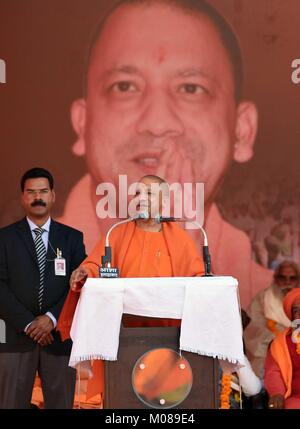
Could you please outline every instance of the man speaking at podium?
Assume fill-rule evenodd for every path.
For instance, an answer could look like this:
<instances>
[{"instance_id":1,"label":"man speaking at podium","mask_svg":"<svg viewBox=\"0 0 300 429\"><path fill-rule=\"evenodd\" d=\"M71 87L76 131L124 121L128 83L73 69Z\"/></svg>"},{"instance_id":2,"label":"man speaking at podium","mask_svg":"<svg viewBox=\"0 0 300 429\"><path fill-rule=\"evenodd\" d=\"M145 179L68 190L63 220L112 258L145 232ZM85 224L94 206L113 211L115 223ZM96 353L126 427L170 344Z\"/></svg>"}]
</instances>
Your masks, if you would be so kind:
<instances>
[{"instance_id":1,"label":"man speaking at podium","mask_svg":"<svg viewBox=\"0 0 300 429\"><path fill-rule=\"evenodd\" d=\"M145 215L134 221L117 226L111 233L110 243L112 250L112 266L120 269L120 277L190 277L204 274L204 266L192 238L179 226L175 223L163 223L157 222L157 218L161 215L169 197L168 184L158 176L146 175L137 183L135 199L138 212ZM99 271L101 260L105 250L105 237L98 242L92 252L72 274L70 281L71 290L63 308L58 324L58 328L62 333L63 337L67 338L81 287L87 277L99 277ZM168 319L144 318L126 315L123 320L124 326L180 326L180 320Z\"/></svg>"}]
</instances>

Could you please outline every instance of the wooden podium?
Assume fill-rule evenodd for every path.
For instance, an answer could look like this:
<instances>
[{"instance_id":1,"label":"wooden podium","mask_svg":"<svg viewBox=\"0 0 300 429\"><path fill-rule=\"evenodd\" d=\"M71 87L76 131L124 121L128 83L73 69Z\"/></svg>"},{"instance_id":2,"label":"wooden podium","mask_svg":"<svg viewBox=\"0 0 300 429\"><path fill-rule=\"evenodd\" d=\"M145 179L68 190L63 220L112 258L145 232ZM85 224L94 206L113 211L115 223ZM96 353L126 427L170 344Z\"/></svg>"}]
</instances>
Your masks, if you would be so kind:
<instances>
[{"instance_id":1,"label":"wooden podium","mask_svg":"<svg viewBox=\"0 0 300 429\"><path fill-rule=\"evenodd\" d=\"M175 278L122 278L112 279L90 278L83 287L73 320L71 332L73 343L69 365L75 369L79 362L100 359L105 361L105 389L104 408L109 409L134 409L149 408L136 395L135 391L153 406L157 404L162 404L160 408L165 409L171 404L178 404L177 409L219 409L218 380L219 361L208 356L217 356L234 367L237 363L243 365L244 359L241 322L237 289L238 281L231 277L207 277ZM177 375L171 371L167 373L164 358L151 360L148 355L145 359L145 367L139 362L135 376L135 390L132 384L132 372L139 359L151 350L166 348L179 352L179 346L182 351L182 356L187 359L192 371L192 384L190 369L181 364L170 366L171 370L189 369L189 378L182 381L181 376L188 373L179 371ZM173 327L126 327L135 324L129 323L128 316L133 317L167 318L181 320L181 329ZM216 302L222 303L222 314L216 309ZM183 398L189 392L184 401L179 405L180 392ZM144 371L145 381L139 370ZM168 386L178 385L168 390ZM184 352L193 349L194 353ZM179 383L171 383L171 379ZM154 377L150 378L152 372Z\"/></svg>"},{"instance_id":2,"label":"wooden podium","mask_svg":"<svg viewBox=\"0 0 300 429\"><path fill-rule=\"evenodd\" d=\"M132 372L136 362L140 357L148 351L158 348L169 348L178 352L179 336L179 328L168 327L128 328L121 327L118 360L105 362L105 388L104 409L144 409L149 408L143 402L139 400L134 391L132 384ZM193 384L190 392L188 396L180 405L174 408L181 409L215 409L219 407L218 390L218 361L212 358L188 352L180 353L187 359L191 367L193 374Z\"/></svg>"}]
</instances>

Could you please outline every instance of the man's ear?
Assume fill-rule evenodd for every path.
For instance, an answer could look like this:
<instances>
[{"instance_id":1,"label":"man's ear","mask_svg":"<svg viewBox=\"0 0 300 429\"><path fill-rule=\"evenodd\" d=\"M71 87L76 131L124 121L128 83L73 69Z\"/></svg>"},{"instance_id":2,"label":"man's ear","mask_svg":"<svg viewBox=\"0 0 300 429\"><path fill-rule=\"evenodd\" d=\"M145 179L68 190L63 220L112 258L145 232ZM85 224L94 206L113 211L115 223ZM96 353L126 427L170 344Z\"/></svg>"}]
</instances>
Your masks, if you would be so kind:
<instances>
[{"instance_id":1,"label":"man's ear","mask_svg":"<svg viewBox=\"0 0 300 429\"><path fill-rule=\"evenodd\" d=\"M85 141L84 137L86 121L86 101L83 99L78 99L72 103L71 110L71 120L73 128L77 135L77 139L73 146L72 150L75 155L79 156L83 156L85 153Z\"/></svg>"},{"instance_id":2,"label":"man's ear","mask_svg":"<svg viewBox=\"0 0 300 429\"><path fill-rule=\"evenodd\" d=\"M240 163L249 161L253 155L253 148L255 141L257 130L258 115L256 107L252 102L245 101L240 103L237 109L237 119L235 133L235 141L233 157L235 161L240 162Z\"/></svg>"}]
</instances>

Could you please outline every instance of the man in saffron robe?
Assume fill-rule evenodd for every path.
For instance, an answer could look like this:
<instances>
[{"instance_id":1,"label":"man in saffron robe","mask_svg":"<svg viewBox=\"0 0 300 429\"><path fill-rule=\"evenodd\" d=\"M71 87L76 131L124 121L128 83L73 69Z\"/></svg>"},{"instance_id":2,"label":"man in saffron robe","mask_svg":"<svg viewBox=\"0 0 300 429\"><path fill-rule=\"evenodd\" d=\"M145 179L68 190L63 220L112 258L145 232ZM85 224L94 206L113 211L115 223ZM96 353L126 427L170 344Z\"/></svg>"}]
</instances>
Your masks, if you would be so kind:
<instances>
[{"instance_id":1,"label":"man in saffron robe","mask_svg":"<svg viewBox=\"0 0 300 429\"><path fill-rule=\"evenodd\" d=\"M285 297L283 304L286 315L292 322L292 328L288 328L278 334L271 344L267 356L265 366L265 386L270 398L269 401L269 408L284 409L300 409L300 336L299 332L300 316L300 288L294 288Z\"/></svg>"},{"instance_id":2,"label":"man in saffron robe","mask_svg":"<svg viewBox=\"0 0 300 429\"><path fill-rule=\"evenodd\" d=\"M199 276L204 273L204 264L197 251L196 246L188 233L175 223L157 223L156 218L161 214L168 197L166 189L167 185L165 181L157 176L147 175L138 182L136 193L136 208L139 213L147 213L148 219L141 219L118 226L112 232L110 236L110 245L112 249L112 266L120 268L120 277L182 277ZM79 296L79 292L87 277L99 277L99 269L102 255L104 255L105 237L98 242L91 254L83 262L80 267L73 272L70 281L71 288L58 322L58 328L64 340L69 337L73 317ZM180 326L181 321L173 319L151 318L129 315L123 315L123 323L124 327L165 326ZM103 386L102 368L99 361L94 361L94 376L88 388L95 393L99 390L99 385Z\"/></svg>"},{"instance_id":3,"label":"man in saffron robe","mask_svg":"<svg viewBox=\"0 0 300 429\"><path fill-rule=\"evenodd\" d=\"M136 192L136 209L140 212L147 214L148 219L137 219L136 221L121 225L115 228L110 235L110 243L112 250L112 266L120 268L120 277L188 277L204 274L204 266L191 237L179 226L175 223L158 223L155 218L162 213L163 208L167 203L167 183L156 175L146 175L139 181ZM105 236L98 243L92 252L83 262L80 267L73 272L70 281L71 288L58 323L58 328L62 334L63 338L68 338L73 316L78 299L80 289L87 277L99 277L99 269L102 255L104 255L105 241ZM141 318L137 316L128 316L122 320L125 326L180 326L180 320L145 318Z\"/></svg>"}]
</instances>

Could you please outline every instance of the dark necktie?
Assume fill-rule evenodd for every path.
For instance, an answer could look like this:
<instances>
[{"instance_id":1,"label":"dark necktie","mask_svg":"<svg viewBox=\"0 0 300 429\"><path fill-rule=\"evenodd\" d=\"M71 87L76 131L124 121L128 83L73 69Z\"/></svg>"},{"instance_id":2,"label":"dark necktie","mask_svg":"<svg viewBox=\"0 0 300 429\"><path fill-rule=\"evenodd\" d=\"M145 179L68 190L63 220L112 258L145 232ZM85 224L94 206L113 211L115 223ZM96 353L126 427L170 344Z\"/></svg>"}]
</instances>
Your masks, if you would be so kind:
<instances>
[{"instance_id":1,"label":"dark necktie","mask_svg":"<svg viewBox=\"0 0 300 429\"><path fill-rule=\"evenodd\" d=\"M42 239L42 234L46 231L41 228L36 228L33 230L36 236L35 235L34 243L36 251L39 269L40 277L40 281L38 295L38 300L39 308L41 311L43 299L44 285L44 276L46 260L46 248Z\"/></svg>"}]
</instances>

